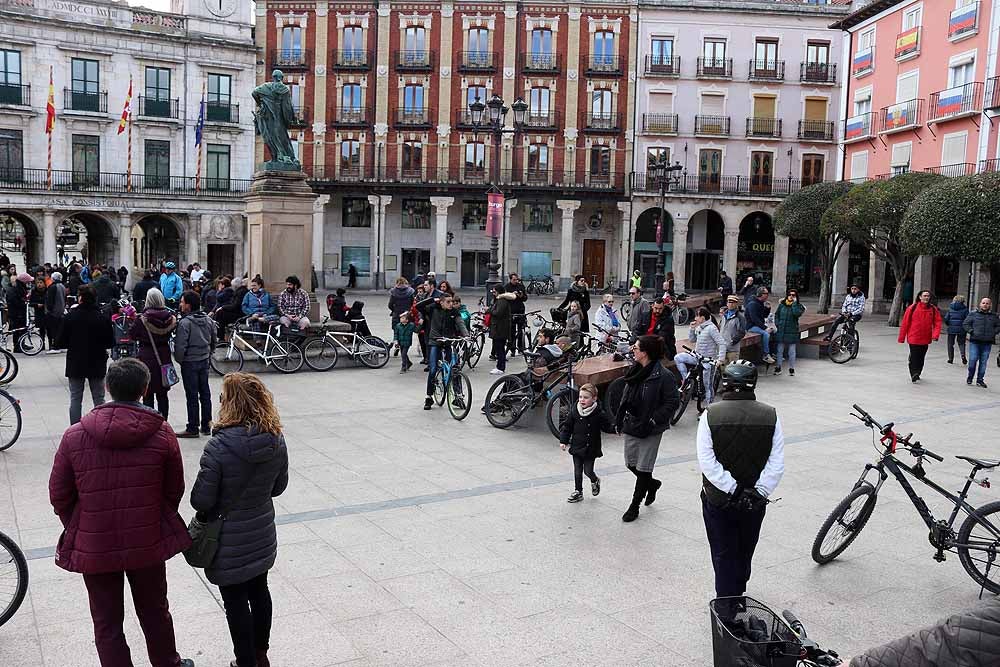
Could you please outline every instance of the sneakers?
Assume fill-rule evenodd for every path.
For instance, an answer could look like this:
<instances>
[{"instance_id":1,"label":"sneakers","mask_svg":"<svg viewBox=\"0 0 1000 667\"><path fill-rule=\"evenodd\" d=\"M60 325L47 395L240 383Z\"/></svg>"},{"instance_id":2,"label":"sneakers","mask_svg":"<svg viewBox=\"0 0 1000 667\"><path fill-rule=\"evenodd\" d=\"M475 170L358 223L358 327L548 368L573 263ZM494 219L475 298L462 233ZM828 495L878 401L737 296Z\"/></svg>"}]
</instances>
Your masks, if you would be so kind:
<instances>
[{"instance_id":1,"label":"sneakers","mask_svg":"<svg viewBox=\"0 0 1000 667\"><path fill-rule=\"evenodd\" d=\"M970 378L967 378L967 385L971 386L973 384L973 380L970 376Z\"/></svg>"},{"instance_id":2,"label":"sneakers","mask_svg":"<svg viewBox=\"0 0 1000 667\"><path fill-rule=\"evenodd\" d=\"M583 501L583 493L579 490L575 490L567 499L567 503L577 503Z\"/></svg>"},{"instance_id":3,"label":"sneakers","mask_svg":"<svg viewBox=\"0 0 1000 667\"><path fill-rule=\"evenodd\" d=\"M662 481L658 480L653 480L652 487L647 491L644 503L647 506L651 505L655 501L657 492L662 485Z\"/></svg>"},{"instance_id":4,"label":"sneakers","mask_svg":"<svg viewBox=\"0 0 1000 667\"><path fill-rule=\"evenodd\" d=\"M788 372L789 376L795 376L795 370L796 369L790 368Z\"/></svg>"},{"instance_id":5,"label":"sneakers","mask_svg":"<svg viewBox=\"0 0 1000 667\"><path fill-rule=\"evenodd\" d=\"M189 659L181 659L181 660L178 667L195 667L195 664L193 660Z\"/></svg>"},{"instance_id":6,"label":"sneakers","mask_svg":"<svg viewBox=\"0 0 1000 667\"><path fill-rule=\"evenodd\" d=\"M776 362L776 358L772 355L768 354L764 356L764 361L769 364L772 364Z\"/></svg>"},{"instance_id":7,"label":"sneakers","mask_svg":"<svg viewBox=\"0 0 1000 667\"><path fill-rule=\"evenodd\" d=\"M425 410L431 410L431 409L433 405L433 401L432 397L427 396L425 400L423 408Z\"/></svg>"},{"instance_id":8,"label":"sneakers","mask_svg":"<svg viewBox=\"0 0 1000 667\"><path fill-rule=\"evenodd\" d=\"M199 437L199 433L197 430L193 431L186 430L179 432L175 431L175 436L178 438L195 438Z\"/></svg>"},{"instance_id":9,"label":"sneakers","mask_svg":"<svg viewBox=\"0 0 1000 667\"><path fill-rule=\"evenodd\" d=\"M781 374L782 370L781 366L776 366L773 371L773 374L777 376Z\"/></svg>"},{"instance_id":10,"label":"sneakers","mask_svg":"<svg viewBox=\"0 0 1000 667\"><path fill-rule=\"evenodd\" d=\"M954 360L952 359L948 359L947 362L949 364L953 364L954 362Z\"/></svg>"},{"instance_id":11,"label":"sneakers","mask_svg":"<svg viewBox=\"0 0 1000 667\"><path fill-rule=\"evenodd\" d=\"M601 486L601 482L599 478L597 480L593 481L591 485L592 491L592 496L597 496L600 494Z\"/></svg>"},{"instance_id":12,"label":"sneakers","mask_svg":"<svg viewBox=\"0 0 1000 667\"><path fill-rule=\"evenodd\" d=\"M984 389L989 387L987 385L983 380L977 380L976 385Z\"/></svg>"},{"instance_id":13,"label":"sneakers","mask_svg":"<svg viewBox=\"0 0 1000 667\"><path fill-rule=\"evenodd\" d=\"M495 368L490 371L491 376L492 375L503 375L504 373L505 372Z\"/></svg>"},{"instance_id":14,"label":"sneakers","mask_svg":"<svg viewBox=\"0 0 1000 667\"><path fill-rule=\"evenodd\" d=\"M911 381L912 383L916 383L920 378L919 374L911 374Z\"/></svg>"}]
</instances>

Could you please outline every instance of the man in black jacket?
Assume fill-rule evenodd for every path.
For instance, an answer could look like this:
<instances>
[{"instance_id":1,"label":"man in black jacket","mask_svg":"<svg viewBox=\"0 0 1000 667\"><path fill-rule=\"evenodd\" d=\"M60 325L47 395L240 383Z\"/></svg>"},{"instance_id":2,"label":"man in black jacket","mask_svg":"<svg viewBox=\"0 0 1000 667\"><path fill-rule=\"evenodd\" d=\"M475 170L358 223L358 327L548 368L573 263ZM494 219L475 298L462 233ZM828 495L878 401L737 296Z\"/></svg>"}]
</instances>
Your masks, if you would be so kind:
<instances>
[{"instance_id":1,"label":"man in black jacket","mask_svg":"<svg viewBox=\"0 0 1000 667\"><path fill-rule=\"evenodd\" d=\"M146 295L149 289L159 287L158 282L154 281L152 273L148 271L146 271L143 276L142 280L135 284L132 291L132 301L140 305L145 301Z\"/></svg>"},{"instance_id":2,"label":"man in black jacket","mask_svg":"<svg viewBox=\"0 0 1000 667\"><path fill-rule=\"evenodd\" d=\"M212 403L208 379L209 369L209 358L217 343L216 324L200 309L200 296L191 290L182 294L180 305L182 317L177 327L174 349L174 355L181 367L181 376L183 381L187 405L187 423L185 431L175 434L180 438L194 438L199 436L199 424L202 434L209 435L212 412Z\"/></svg>"},{"instance_id":3,"label":"man in black jacket","mask_svg":"<svg viewBox=\"0 0 1000 667\"><path fill-rule=\"evenodd\" d=\"M739 360L727 365L722 374L722 400L709 406L699 422L697 437L697 454L703 477L702 508L715 574L716 597L742 596L750 576L752 559L759 536L768 497L774 491L784 472L784 444L781 426L774 408L757 400L753 391L757 381L756 367L748 360Z\"/></svg>"},{"instance_id":4,"label":"man in black jacket","mask_svg":"<svg viewBox=\"0 0 1000 667\"><path fill-rule=\"evenodd\" d=\"M987 388L984 378L990 355L992 346L1000 332L1000 318L992 311L992 302L990 298L982 298L977 310L969 313L962 324L969 337L969 350L967 384L971 385L975 374L977 386Z\"/></svg>"},{"instance_id":5,"label":"man in black jacket","mask_svg":"<svg viewBox=\"0 0 1000 667\"><path fill-rule=\"evenodd\" d=\"M62 328L56 342L56 347L67 350L65 374L69 381L70 393L69 418L71 426L81 420L84 383L88 383L95 407L104 403L106 366L108 357L107 352L115 343L111 322L98 308L96 294L91 286L83 285L78 291L79 305L70 311L64 319Z\"/></svg>"},{"instance_id":6,"label":"man in black jacket","mask_svg":"<svg viewBox=\"0 0 1000 667\"><path fill-rule=\"evenodd\" d=\"M502 290L506 293L514 293L515 299L509 303L512 318L510 336L507 342L508 351L511 355L523 353L524 349L524 331L526 323L525 315L527 295L525 286L517 273L510 273L508 282Z\"/></svg>"},{"instance_id":7,"label":"man in black jacket","mask_svg":"<svg viewBox=\"0 0 1000 667\"><path fill-rule=\"evenodd\" d=\"M454 338L468 336L468 332L461 318L458 310L454 308L453 296L444 293L440 298L431 297L417 304L417 309L424 315L427 331L427 344L429 349L427 370L428 374L424 410L430 410L433 405L433 396L434 378L439 360L450 354L450 345L438 341L443 338Z\"/></svg>"}]
</instances>

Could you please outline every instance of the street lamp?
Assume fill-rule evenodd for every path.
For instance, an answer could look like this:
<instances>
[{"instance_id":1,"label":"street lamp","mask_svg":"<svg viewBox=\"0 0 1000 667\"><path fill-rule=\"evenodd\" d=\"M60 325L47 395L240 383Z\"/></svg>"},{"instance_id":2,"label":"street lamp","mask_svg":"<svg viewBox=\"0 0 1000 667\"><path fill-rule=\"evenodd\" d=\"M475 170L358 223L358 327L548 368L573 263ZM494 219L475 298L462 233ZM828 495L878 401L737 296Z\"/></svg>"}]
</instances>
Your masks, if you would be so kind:
<instances>
[{"instance_id":1,"label":"street lamp","mask_svg":"<svg viewBox=\"0 0 1000 667\"><path fill-rule=\"evenodd\" d=\"M504 134L515 134L521 130L528 106L522 98L517 98L508 109L503 99L495 93L485 104L478 97L468 106L474 130L474 136L481 132L491 134L493 139L493 178L487 193L503 193L501 171L500 146ZM498 256L499 240L495 234L490 237L490 260L487 266L489 272L486 284L486 304L492 303L492 290L501 284L499 273L500 265ZM509 110L513 112L513 128L504 128L504 120Z\"/></svg>"},{"instance_id":2,"label":"street lamp","mask_svg":"<svg viewBox=\"0 0 1000 667\"><path fill-rule=\"evenodd\" d=\"M655 285L654 289L660 289L665 281L665 267L664 240L665 222L667 213L665 209L665 196L671 185L679 184L680 180L679 172L684 168L678 160L673 165L669 165L665 156L650 167L653 176L658 182L660 190L660 211L656 231L657 253Z\"/></svg>"}]
</instances>

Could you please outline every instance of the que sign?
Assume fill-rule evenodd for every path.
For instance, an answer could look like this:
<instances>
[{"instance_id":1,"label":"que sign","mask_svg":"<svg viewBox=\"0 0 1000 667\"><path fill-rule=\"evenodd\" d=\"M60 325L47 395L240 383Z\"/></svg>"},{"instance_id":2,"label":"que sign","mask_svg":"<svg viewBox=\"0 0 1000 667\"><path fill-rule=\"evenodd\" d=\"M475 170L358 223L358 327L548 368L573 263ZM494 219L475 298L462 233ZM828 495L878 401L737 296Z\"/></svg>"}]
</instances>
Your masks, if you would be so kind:
<instances>
[{"instance_id":1,"label":"que sign","mask_svg":"<svg viewBox=\"0 0 1000 667\"><path fill-rule=\"evenodd\" d=\"M501 193L491 193L488 193L488 200L486 220L486 235L492 238L499 238L502 233L502 228L504 213L504 195Z\"/></svg>"}]
</instances>

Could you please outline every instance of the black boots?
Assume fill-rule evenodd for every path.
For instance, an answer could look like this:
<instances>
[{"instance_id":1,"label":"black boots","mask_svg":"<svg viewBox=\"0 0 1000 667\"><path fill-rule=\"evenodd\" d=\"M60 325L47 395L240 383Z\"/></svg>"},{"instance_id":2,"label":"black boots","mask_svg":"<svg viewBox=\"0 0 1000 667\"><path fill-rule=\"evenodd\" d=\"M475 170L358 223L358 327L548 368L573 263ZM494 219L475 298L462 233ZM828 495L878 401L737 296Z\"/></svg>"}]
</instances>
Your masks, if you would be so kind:
<instances>
[{"instance_id":1,"label":"black boots","mask_svg":"<svg viewBox=\"0 0 1000 667\"><path fill-rule=\"evenodd\" d=\"M646 493L644 505L649 506L655 501L657 491L662 485L662 481L653 479L650 483Z\"/></svg>"},{"instance_id":2,"label":"black boots","mask_svg":"<svg viewBox=\"0 0 1000 667\"><path fill-rule=\"evenodd\" d=\"M639 515L639 511L640 501L634 500L622 517L622 522L632 522L636 520Z\"/></svg>"},{"instance_id":3,"label":"black boots","mask_svg":"<svg viewBox=\"0 0 1000 667\"><path fill-rule=\"evenodd\" d=\"M635 488L631 504L622 517L622 522L631 522L637 520L639 513L639 508L647 491L646 480L640 477L636 479ZM655 498L655 490L654 495Z\"/></svg>"}]
</instances>

